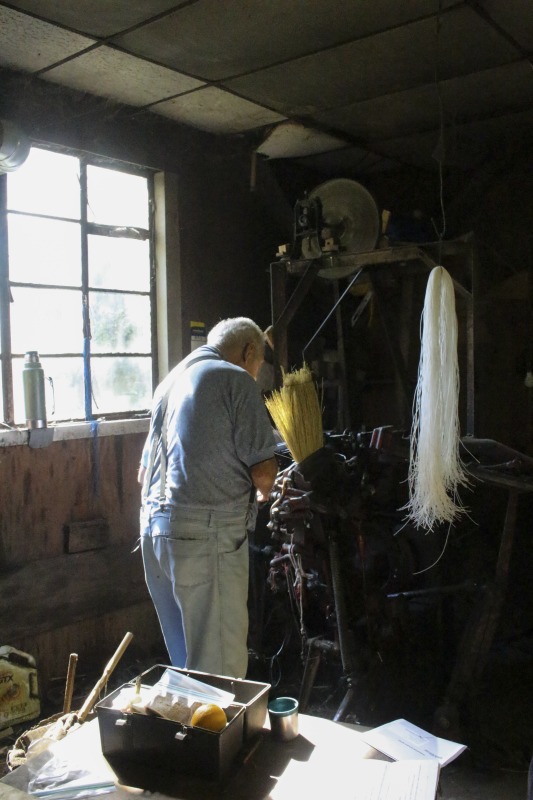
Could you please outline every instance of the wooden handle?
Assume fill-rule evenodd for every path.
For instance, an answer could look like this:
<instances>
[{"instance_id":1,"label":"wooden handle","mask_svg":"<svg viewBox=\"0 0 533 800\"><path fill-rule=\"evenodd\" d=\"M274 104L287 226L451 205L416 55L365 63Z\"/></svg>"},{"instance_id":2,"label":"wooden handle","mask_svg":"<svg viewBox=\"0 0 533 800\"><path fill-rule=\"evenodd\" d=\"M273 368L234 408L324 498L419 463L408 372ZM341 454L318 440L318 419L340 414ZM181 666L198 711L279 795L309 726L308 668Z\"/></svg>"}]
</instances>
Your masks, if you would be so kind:
<instances>
[{"instance_id":1,"label":"wooden handle","mask_svg":"<svg viewBox=\"0 0 533 800\"><path fill-rule=\"evenodd\" d=\"M70 712L74 686L74 681L78 659L78 655L75 653L71 653L69 659L63 706L63 712L66 713Z\"/></svg>"},{"instance_id":2,"label":"wooden handle","mask_svg":"<svg viewBox=\"0 0 533 800\"><path fill-rule=\"evenodd\" d=\"M85 701L82 707L78 713L78 722L82 724L94 705L102 688L107 682L133 637L132 633L128 632L124 637L121 643L112 657L106 666L100 678Z\"/></svg>"}]
</instances>

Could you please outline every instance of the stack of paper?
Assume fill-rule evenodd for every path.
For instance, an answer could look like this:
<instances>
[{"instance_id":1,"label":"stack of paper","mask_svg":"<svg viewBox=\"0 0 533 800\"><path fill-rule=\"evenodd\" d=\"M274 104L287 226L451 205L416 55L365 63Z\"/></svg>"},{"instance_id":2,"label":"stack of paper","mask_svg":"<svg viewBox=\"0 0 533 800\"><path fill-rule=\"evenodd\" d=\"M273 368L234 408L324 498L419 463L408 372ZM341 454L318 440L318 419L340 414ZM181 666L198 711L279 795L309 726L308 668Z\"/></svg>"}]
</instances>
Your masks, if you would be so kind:
<instances>
[{"instance_id":1,"label":"stack of paper","mask_svg":"<svg viewBox=\"0 0 533 800\"><path fill-rule=\"evenodd\" d=\"M353 762L343 770L319 769L318 765L305 762L291 761L283 774L283 778L270 793L271 800L292 800L296 797L305 797L309 800L321 800L325 797L333 797L337 800L434 800L438 786L439 766L438 761L430 760L391 762L370 759Z\"/></svg>"},{"instance_id":2,"label":"stack of paper","mask_svg":"<svg viewBox=\"0 0 533 800\"><path fill-rule=\"evenodd\" d=\"M304 797L308 800L322 800L331 796L338 800L435 800L441 768L463 752L465 746L441 739L404 720L397 720L369 731L355 731L352 726L340 724L327 730L328 748L315 748L308 760L291 760L280 776L271 776L279 779L269 796L273 800L292 800L296 797ZM385 760L376 755L376 751L394 760ZM332 725L323 720L314 720L315 726L319 723Z\"/></svg>"},{"instance_id":3,"label":"stack of paper","mask_svg":"<svg viewBox=\"0 0 533 800\"><path fill-rule=\"evenodd\" d=\"M466 749L466 745L460 744L435 736L401 718L368 731L361 735L367 744L388 756L396 761L410 759L425 759L436 760L441 767L451 762Z\"/></svg>"}]
</instances>

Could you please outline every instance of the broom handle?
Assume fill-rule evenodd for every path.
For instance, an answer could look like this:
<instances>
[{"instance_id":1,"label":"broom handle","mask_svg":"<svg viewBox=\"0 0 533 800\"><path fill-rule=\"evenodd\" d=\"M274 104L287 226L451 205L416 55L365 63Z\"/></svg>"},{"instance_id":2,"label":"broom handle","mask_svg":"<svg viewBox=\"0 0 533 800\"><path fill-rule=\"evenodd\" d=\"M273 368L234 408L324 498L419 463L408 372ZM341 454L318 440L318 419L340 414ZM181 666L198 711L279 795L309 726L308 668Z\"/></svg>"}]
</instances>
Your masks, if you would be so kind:
<instances>
[{"instance_id":1,"label":"broom handle","mask_svg":"<svg viewBox=\"0 0 533 800\"><path fill-rule=\"evenodd\" d=\"M63 706L63 712L66 713L70 712L74 686L74 679L76 671L78 656L76 653L71 653L69 659Z\"/></svg>"},{"instance_id":2,"label":"broom handle","mask_svg":"<svg viewBox=\"0 0 533 800\"><path fill-rule=\"evenodd\" d=\"M83 723L96 701L101 690L108 680L133 637L133 633L127 632L121 643L112 657L106 666L100 678L85 701L77 715L79 723Z\"/></svg>"}]
</instances>

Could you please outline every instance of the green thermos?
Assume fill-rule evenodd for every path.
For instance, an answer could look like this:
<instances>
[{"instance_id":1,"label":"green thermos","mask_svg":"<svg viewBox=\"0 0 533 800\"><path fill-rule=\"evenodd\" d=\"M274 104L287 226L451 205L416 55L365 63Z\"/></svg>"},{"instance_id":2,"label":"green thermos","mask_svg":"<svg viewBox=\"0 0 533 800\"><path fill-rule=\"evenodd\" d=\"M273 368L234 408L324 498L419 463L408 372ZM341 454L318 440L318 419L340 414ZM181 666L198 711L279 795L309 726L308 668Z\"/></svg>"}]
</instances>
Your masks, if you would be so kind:
<instances>
[{"instance_id":1,"label":"green thermos","mask_svg":"<svg viewBox=\"0 0 533 800\"><path fill-rule=\"evenodd\" d=\"M45 396L44 372L39 360L39 355L37 351L28 351L25 355L22 377L23 381L24 396L26 423L28 428L43 428L47 427Z\"/></svg>"}]
</instances>

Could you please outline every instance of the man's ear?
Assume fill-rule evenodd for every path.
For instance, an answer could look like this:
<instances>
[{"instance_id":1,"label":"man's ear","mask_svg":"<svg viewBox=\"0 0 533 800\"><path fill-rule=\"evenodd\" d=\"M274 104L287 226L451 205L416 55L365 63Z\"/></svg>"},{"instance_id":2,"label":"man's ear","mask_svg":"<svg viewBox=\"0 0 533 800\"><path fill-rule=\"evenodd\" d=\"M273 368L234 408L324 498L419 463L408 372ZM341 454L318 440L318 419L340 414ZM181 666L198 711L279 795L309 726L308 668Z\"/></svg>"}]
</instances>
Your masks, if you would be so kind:
<instances>
[{"instance_id":1,"label":"man's ear","mask_svg":"<svg viewBox=\"0 0 533 800\"><path fill-rule=\"evenodd\" d=\"M243 350L243 360L246 364L249 358L252 362L255 359L256 351L255 345L251 342L246 344Z\"/></svg>"}]
</instances>

